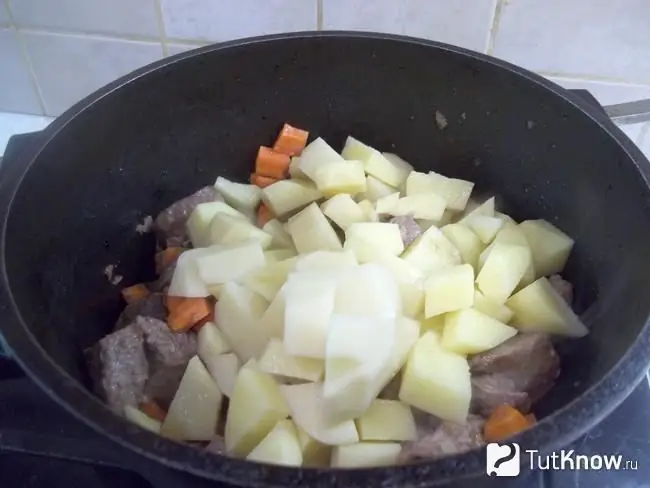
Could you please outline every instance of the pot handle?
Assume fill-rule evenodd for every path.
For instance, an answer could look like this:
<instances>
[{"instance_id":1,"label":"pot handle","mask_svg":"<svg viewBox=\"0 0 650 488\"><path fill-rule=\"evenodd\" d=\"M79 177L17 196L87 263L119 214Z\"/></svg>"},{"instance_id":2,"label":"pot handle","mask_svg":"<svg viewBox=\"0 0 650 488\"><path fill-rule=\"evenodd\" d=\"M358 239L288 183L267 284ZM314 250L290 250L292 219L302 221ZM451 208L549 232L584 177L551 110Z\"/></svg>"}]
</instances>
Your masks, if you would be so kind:
<instances>
[{"instance_id":1,"label":"pot handle","mask_svg":"<svg viewBox=\"0 0 650 488\"><path fill-rule=\"evenodd\" d=\"M604 108L607 114L613 122L619 125L625 125L629 124L642 123L650 121L650 99L644 99L631 102L617 104L606 106Z\"/></svg>"}]
</instances>

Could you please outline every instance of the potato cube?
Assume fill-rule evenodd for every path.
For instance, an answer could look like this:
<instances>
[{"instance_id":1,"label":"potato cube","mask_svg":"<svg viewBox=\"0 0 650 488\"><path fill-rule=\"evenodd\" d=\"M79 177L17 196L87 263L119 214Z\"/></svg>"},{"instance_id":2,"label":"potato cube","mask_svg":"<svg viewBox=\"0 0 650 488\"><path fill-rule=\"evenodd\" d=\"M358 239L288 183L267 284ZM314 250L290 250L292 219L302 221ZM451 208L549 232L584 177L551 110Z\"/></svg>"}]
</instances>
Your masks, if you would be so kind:
<instances>
[{"instance_id":1,"label":"potato cube","mask_svg":"<svg viewBox=\"0 0 650 488\"><path fill-rule=\"evenodd\" d=\"M524 275L530 264L531 258L530 248L521 246L496 243L490 252L476 279L476 282L481 292L487 297L497 303L503 304L515 289Z\"/></svg>"},{"instance_id":2,"label":"potato cube","mask_svg":"<svg viewBox=\"0 0 650 488\"><path fill-rule=\"evenodd\" d=\"M412 349L403 374L399 397L401 401L414 407L436 416L443 420L447 420L458 423L465 423L468 415L471 396L471 388L469 364L463 356L446 350L441 346L439 337L433 332L429 331L420 338Z\"/></svg>"},{"instance_id":3,"label":"potato cube","mask_svg":"<svg viewBox=\"0 0 650 488\"><path fill-rule=\"evenodd\" d=\"M216 357L210 357L205 363L208 370L222 393L229 398L232 396L237 375L241 366L241 362L235 353L227 353Z\"/></svg>"},{"instance_id":4,"label":"potato cube","mask_svg":"<svg viewBox=\"0 0 650 488\"><path fill-rule=\"evenodd\" d=\"M198 355L204 363L211 357L216 357L220 355L231 351L231 348L214 322L206 322L199 330L197 334L198 344Z\"/></svg>"},{"instance_id":5,"label":"potato cube","mask_svg":"<svg viewBox=\"0 0 650 488\"><path fill-rule=\"evenodd\" d=\"M282 223L276 218L269 220L261 229L272 237L271 247L274 248L285 249L289 249L293 248L293 242L290 235L286 230L283 223Z\"/></svg>"},{"instance_id":6,"label":"potato cube","mask_svg":"<svg viewBox=\"0 0 650 488\"><path fill-rule=\"evenodd\" d=\"M284 334L285 311L286 305L286 283L278 292L275 297L261 317L259 321L259 330L270 338L282 338Z\"/></svg>"},{"instance_id":7,"label":"potato cube","mask_svg":"<svg viewBox=\"0 0 650 488\"><path fill-rule=\"evenodd\" d=\"M380 215L386 215L391 214L395 210L396 206L400 199L400 192L396 192L382 197L376 200L375 205L375 211Z\"/></svg>"},{"instance_id":8,"label":"potato cube","mask_svg":"<svg viewBox=\"0 0 650 488\"><path fill-rule=\"evenodd\" d=\"M257 227L250 222L241 218L223 213L218 213L213 219L210 224L209 233L209 244L214 245L218 244L225 245L235 245L244 244L250 242L258 242L264 250L271 245L272 240L272 236Z\"/></svg>"},{"instance_id":9,"label":"potato cube","mask_svg":"<svg viewBox=\"0 0 650 488\"><path fill-rule=\"evenodd\" d=\"M237 217L245 221L249 221L247 216L230 206L226 203L221 201L207 202L197 205L188 218L186 225L191 242L195 248L204 247L210 245L209 234L210 223L217 214L222 213Z\"/></svg>"},{"instance_id":10,"label":"potato cube","mask_svg":"<svg viewBox=\"0 0 650 488\"><path fill-rule=\"evenodd\" d=\"M228 204L244 212L251 213L255 211L261 200L261 189L255 185L233 182L220 176L217 179L214 185L217 190Z\"/></svg>"},{"instance_id":11,"label":"potato cube","mask_svg":"<svg viewBox=\"0 0 650 488\"><path fill-rule=\"evenodd\" d=\"M317 172L319 168L333 162L343 161L343 158L326 142L321 138L317 138L307 145L301 153L299 163L299 168L304 175L315 181Z\"/></svg>"},{"instance_id":12,"label":"potato cube","mask_svg":"<svg viewBox=\"0 0 650 488\"><path fill-rule=\"evenodd\" d=\"M216 429L222 398L221 392L198 356L194 356L189 362L176 392L160 430L161 435L177 440L196 441L207 441L212 439Z\"/></svg>"},{"instance_id":13,"label":"potato cube","mask_svg":"<svg viewBox=\"0 0 650 488\"><path fill-rule=\"evenodd\" d=\"M379 394L398 373L402 368L406 362L410 352L420 336L420 322L405 317L397 318L396 324L395 339L391 356L387 366L382 371L376 384L375 391Z\"/></svg>"},{"instance_id":14,"label":"potato cube","mask_svg":"<svg viewBox=\"0 0 650 488\"><path fill-rule=\"evenodd\" d=\"M400 294L402 302L402 314L412 318L421 314L424 309L424 282L421 274L419 270L399 257L389 254L385 254L380 256L374 261L387 269L393 276L397 284Z\"/></svg>"},{"instance_id":15,"label":"potato cube","mask_svg":"<svg viewBox=\"0 0 650 488\"><path fill-rule=\"evenodd\" d=\"M297 256L295 249L292 242L290 249L272 249L264 251L264 255L267 263L276 263L281 261L285 261Z\"/></svg>"},{"instance_id":16,"label":"potato cube","mask_svg":"<svg viewBox=\"0 0 650 488\"><path fill-rule=\"evenodd\" d=\"M321 204L321 209L325 216L332 220L337 226L344 230L354 223L366 221L367 217L366 212L356 203L349 194L338 194Z\"/></svg>"},{"instance_id":17,"label":"potato cube","mask_svg":"<svg viewBox=\"0 0 650 488\"><path fill-rule=\"evenodd\" d=\"M220 246L213 246L206 248L192 249L184 252L178 257L168 292L170 296L193 297L206 297L210 295L210 292L206 285L205 281L200 276L197 261L200 257L208 256L213 253L220 252L223 248Z\"/></svg>"},{"instance_id":18,"label":"potato cube","mask_svg":"<svg viewBox=\"0 0 650 488\"><path fill-rule=\"evenodd\" d=\"M302 254L322 250L336 251L342 249L342 245L335 231L316 203L313 203L291 218L286 224L286 228L292 238L298 253Z\"/></svg>"},{"instance_id":19,"label":"potato cube","mask_svg":"<svg viewBox=\"0 0 650 488\"><path fill-rule=\"evenodd\" d=\"M330 463L331 447L321 443L309 435L305 430L300 427L297 427L298 439L300 443L303 457L303 465L313 467L328 467Z\"/></svg>"},{"instance_id":20,"label":"potato cube","mask_svg":"<svg viewBox=\"0 0 650 488\"><path fill-rule=\"evenodd\" d=\"M334 468L355 468L381 466L388 466L396 464L402 446L398 443L386 442L360 442L355 444L338 446L333 449L331 460L331 466Z\"/></svg>"},{"instance_id":21,"label":"potato cube","mask_svg":"<svg viewBox=\"0 0 650 488\"><path fill-rule=\"evenodd\" d=\"M479 290L475 291L473 308L480 312L493 318L505 324L507 324L512 319L514 312L505 305L497 303L483 295Z\"/></svg>"},{"instance_id":22,"label":"potato cube","mask_svg":"<svg viewBox=\"0 0 650 488\"><path fill-rule=\"evenodd\" d=\"M270 208L274 215L281 218L294 211L304 207L315 201L319 200L322 196L321 192L312 183L299 180L289 179L278 181L262 189L262 199L266 205Z\"/></svg>"},{"instance_id":23,"label":"potato cube","mask_svg":"<svg viewBox=\"0 0 650 488\"><path fill-rule=\"evenodd\" d=\"M509 222L504 220L504 224L492 242L482 253L479 258L479 270L482 268L493 247L497 244L505 244L516 245L529 248L528 243L522 231L516 223ZM535 273L532 256L529 264L525 271L523 276L519 282L518 287L522 287L532 283L535 279Z\"/></svg>"},{"instance_id":24,"label":"potato cube","mask_svg":"<svg viewBox=\"0 0 650 488\"><path fill-rule=\"evenodd\" d=\"M528 220L521 223L519 227L523 233L531 249L533 264L537 277L546 276L562 272L574 245L574 240L550 223L544 220Z\"/></svg>"},{"instance_id":25,"label":"potato cube","mask_svg":"<svg viewBox=\"0 0 650 488\"><path fill-rule=\"evenodd\" d=\"M291 258L286 260L277 262L272 262L250 272L239 280L243 285L249 289L262 296L268 301L272 301L286 281L290 273L295 269L298 259L296 258Z\"/></svg>"},{"instance_id":26,"label":"potato cube","mask_svg":"<svg viewBox=\"0 0 650 488\"><path fill-rule=\"evenodd\" d=\"M399 227L397 224L390 223L370 222L364 222L362 223L354 223L345 231L345 240L344 249L353 251L357 259L361 263L366 263L372 261L379 256L383 254L399 255L403 252L404 248Z\"/></svg>"},{"instance_id":27,"label":"potato cube","mask_svg":"<svg viewBox=\"0 0 650 488\"><path fill-rule=\"evenodd\" d=\"M417 437L417 430L413 415L410 407L398 401L377 399L370 406L362 416L357 419L356 423L361 441L402 441L415 440Z\"/></svg>"},{"instance_id":28,"label":"potato cube","mask_svg":"<svg viewBox=\"0 0 650 488\"><path fill-rule=\"evenodd\" d=\"M445 235L433 225L417 238L406 250L401 257L413 266L419 269L424 276L428 276L433 272L443 268L459 265L461 260L459 251Z\"/></svg>"},{"instance_id":29,"label":"potato cube","mask_svg":"<svg viewBox=\"0 0 650 488\"><path fill-rule=\"evenodd\" d=\"M364 170L364 164L360 161L347 161L341 160L321 165L315 170L314 181L317 187L321 193L326 196L333 196L341 193L354 195L365 192L366 188L366 178Z\"/></svg>"},{"instance_id":30,"label":"potato cube","mask_svg":"<svg viewBox=\"0 0 650 488\"><path fill-rule=\"evenodd\" d=\"M378 222L379 218L377 213L375 207L371 201L367 200L362 200L358 202L359 207L361 208L365 215L365 221L372 222Z\"/></svg>"},{"instance_id":31,"label":"potato cube","mask_svg":"<svg viewBox=\"0 0 650 488\"><path fill-rule=\"evenodd\" d=\"M124 410L124 415L128 420L142 428L150 431L157 434L160 434L161 427L162 423L161 422L150 417L138 409L130 405L127 405Z\"/></svg>"},{"instance_id":32,"label":"potato cube","mask_svg":"<svg viewBox=\"0 0 650 488\"><path fill-rule=\"evenodd\" d=\"M445 325L442 340L442 346L447 350L461 354L477 354L493 348L515 335L517 330L473 309L467 309L449 313L445 316Z\"/></svg>"},{"instance_id":33,"label":"potato cube","mask_svg":"<svg viewBox=\"0 0 650 488\"><path fill-rule=\"evenodd\" d=\"M406 175L402 183L399 187L402 191L404 189L406 178L413 170L413 166L402 158L396 154L387 152L384 152L383 154L385 158L389 160L392 164L398 167Z\"/></svg>"},{"instance_id":34,"label":"potato cube","mask_svg":"<svg viewBox=\"0 0 650 488\"><path fill-rule=\"evenodd\" d=\"M483 243L488 244L494 239L496 235L503 225L504 221L496 217L492 217L480 215L477 215L465 221L465 224L473 231L474 231Z\"/></svg>"},{"instance_id":35,"label":"potato cube","mask_svg":"<svg viewBox=\"0 0 650 488\"><path fill-rule=\"evenodd\" d=\"M442 218L445 208L445 200L436 194L416 194L418 195L407 196L399 199L395 204L390 212L393 215L398 216L411 215L415 218L436 221Z\"/></svg>"},{"instance_id":36,"label":"potato cube","mask_svg":"<svg viewBox=\"0 0 650 488\"><path fill-rule=\"evenodd\" d=\"M344 159L349 160L358 160L365 163L373 154L377 152L375 149L365 144L351 136L348 136L341 154Z\"/></svg>"},{"instance_id":37,"label":"potato cube","mask_svg":"<svg viewBox=\"0 0 650 488\"><path fill-rule=\"evenodd\" d=\"M244 277L247 274L265 265L266 260L261 245L257 242L252 241L238 245L225 247L221 249L215 249L215 251L196 258L196 264L200 278L206 285L216 285L221 284Z\"/></svg>"},{"instance_id":38,"label":"potato cube","mask_svg":"<svg viewBox=\"0 0 650 488\"><path fill-rule=\"evenodd\" d=\"M430 317L456 310L467 308L472 306L474 298L474 272L472 266L468 264L464 264L448 268L441 269L432 274L425 282L425 317Z\"/></svg>"},{"instance_id":39,"label":"potato cube","mask_svg":"<svg viewBox=\"0 0 650 488\"><path fill-rule=\"evenodd\" d=\"M367 176L366 181L366 190L364 194L364 198L368 199L369 201L374 202L381 198L392 194L399 191L397 189L391 186L372 176Z\"/></svg>"},{"instance_id":40,"label":"potato cube","mask_svg":"<svg viewBox=\"0 0 650 488\"><path fill-rule=\"evenodd\" d=\"M364 168L366 173L373 176L388 185L398 188L402 186L412 169L402 165L395 159L391 160L381 153L376 150L368 159L364 161Z\"/></svg>"},{"instance_id":41,"label":"potato cube","mask_svg":"<svg viewBox=\"0 0 650 488\"><path fill-rule=\"evenodd\" d=\"M460 211L464 210L474 187L474 183L462 179L450 178L434 172L430 172L429 175L433 183L432 189L433 193L443 198L446 203L446 208L456 211Z\"/></svg>"},{"instance_id":42,"label":"potato cube","mask_svg":"<svg viewBox=\"0 0 650 488\"><path fill-rule=\"evenodd\" d=\"M305 180L309 178L304 174L300 168L300 156L292 156L290 160L289 174L292 179Z\"/></svg>"},{"instance_id":43,"label":"potato cube","mask_svg":"<svg viewBox=\"0 0 650 488\"><path fill-rule=\"evenodd\" d=\"M335 297L334 312L341 315L346 315L368 317L386 317L394 319L401 314L401 301L398 287L392 274L384 267L376 263L368 263L355 267L347 268L337 274L337 287Z\"/></svg>"},{"instance_id":44,"label":"potato cube","mask_svg":"<svg viewBox=\"0 0 650 488\"><path fill-rule=\"evenodd\" d=\"M250 453L246 459L250 461L288 466L301 466L303 461L302 451L294 422L288 419L284 419L277 422L275 426Z\"/></svg>"},{"instance_id":45,"label":"potato cube","mask_svg":"<svg viewBox=\"0 0 650 488\"><path fill-rule=\"evenodd\" d=\"M430 178L429 174L416 171L412 171L408 176L405 182L405 190L406 196L411 196L421 194L435 194L434 189L434 184L432 178Z\"/></svg>"},{"instance_id":46,"label":"potato cube","mask_svg":"<svg viewBox=\"0 0 650 488\"><path fill-rule=\"evenodd\" d=\"M483 244L477 235L468 228L461 224L448 224L440 229L445 236L459 251L462 262L471 265L478 272L478 265L479 257L483 249Z\"/></svg>"},{"instance_id":47,"label":"potato cube","mask_svg":"<svg viewBox=\"0 0 650 488\"><path fill-rule=\"evenodd\" d=\"M573 337L582 337L588 333L587 329L563 298L556 291L547 278L542 277L510 297L506 304L514 313L512 324L520 330L525 331L536 331Z\"/></svg>"},{"instance_id":48,"label":"potato cube","mask_svg":"<svg viewBox=\"0 0 650 488\"><path fill-rule=\"evenodd\" d=\"M350 251L317 251L312 253L301 256L297 261L295 267L295 271L316 271L341 270L357 266L358 264L354 253Z\"/></svg>"},{"instance_id":49,"label":"potato cube","mask_svg":"<svg viewBox=\"0 0 650 488\"><path fill-rule=\"evenodd\" d=\"M424 335L426 332L431 331L435 332L441 338L444 330L446 314L442 314L427 318L423 316L419 318L420 326L420 336Z\"/></svg>"},{"instance_id":50,"label":"potato cube","mask_svg":"<svg viewBox=\"0 0 650 488\"><path fill-rule=\"evenodd\" d=\"M310 358L290 356L286 351L281 340L277 339L271 339L268 344L266 349L259 360L259 366L261 370L281 379L297 379L311 381L318 381L322 378L325 366L323 360Z\"/></svg>"}]
</instances>

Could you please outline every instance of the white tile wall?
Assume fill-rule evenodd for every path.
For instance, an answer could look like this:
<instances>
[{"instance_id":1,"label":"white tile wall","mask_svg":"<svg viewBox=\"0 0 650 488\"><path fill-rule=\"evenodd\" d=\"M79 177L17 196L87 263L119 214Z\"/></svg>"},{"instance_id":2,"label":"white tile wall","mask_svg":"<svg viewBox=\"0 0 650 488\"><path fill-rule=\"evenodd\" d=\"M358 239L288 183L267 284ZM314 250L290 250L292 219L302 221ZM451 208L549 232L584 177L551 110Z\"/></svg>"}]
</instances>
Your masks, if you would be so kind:
<instances>
[{"instance_id":1,"label":"white tile wall","mask_svg":"<svg viewBox=\"0 0 650 488\"><path fill-rule=\"evenodd\" d=\"M13 29L0 29L0 110L31 113L40 113L42 109L40 105L35 87L19 43L18 35Z\"/></svg>"},{"instance_id":2,"label":"white tile wall","mask_svg":"<svg viewBox=\"0 0 650 488\"><path fill-rule=\"evenodd\" d=\"M28 50L38 84L40 86L47 115L58 115L75 102L116 78L163 57L160 43L143 42L85 36L36 33L30 33L23 34L25 44Z\"/></svg>"},{"instance_id":3,"label":"white tile wall","mask_svg":"<svg viewBox=\"0 0 650 488\"><path fill-rule=\"evenodd\" d=\"M6 8L4 4L0 2L0 27L3 27L8 25L9 23L9 19L8 14Z\"/></svg>"}]
</instances>

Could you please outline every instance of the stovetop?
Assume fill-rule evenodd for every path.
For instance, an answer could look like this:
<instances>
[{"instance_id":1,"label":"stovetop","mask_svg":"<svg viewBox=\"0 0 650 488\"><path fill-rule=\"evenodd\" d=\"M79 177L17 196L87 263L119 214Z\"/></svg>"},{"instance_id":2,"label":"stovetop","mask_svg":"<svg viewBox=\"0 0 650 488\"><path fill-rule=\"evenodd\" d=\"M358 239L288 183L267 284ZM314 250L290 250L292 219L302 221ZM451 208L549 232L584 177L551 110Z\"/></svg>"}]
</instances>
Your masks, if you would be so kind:
<instances>
[{"instance_id":1,"label":"stovetop","mask_svg":"<svg viewBox=\"0 0 650 488\"><path fill-rule=\"evenodd\" d=\"M9 359L3 359L0 353L0 471L2 488L47 488L70 487L99 488L119 486L123 488L210 487L227 488L222 485L178 475L147 460L104 438L72 416L47 396ZM631 396L603 422L568 448L581 455L622 455L623 459L638 461L637 469L614 471L535 471L523 474L515 480L517 487L544 488L650 488L650 383L645 377ZM12 137L9 143L1 166L9 165L21 149L38 137L39 132ZM475 488L482 486L479 480Z\"/></svg>"}]
</instances>

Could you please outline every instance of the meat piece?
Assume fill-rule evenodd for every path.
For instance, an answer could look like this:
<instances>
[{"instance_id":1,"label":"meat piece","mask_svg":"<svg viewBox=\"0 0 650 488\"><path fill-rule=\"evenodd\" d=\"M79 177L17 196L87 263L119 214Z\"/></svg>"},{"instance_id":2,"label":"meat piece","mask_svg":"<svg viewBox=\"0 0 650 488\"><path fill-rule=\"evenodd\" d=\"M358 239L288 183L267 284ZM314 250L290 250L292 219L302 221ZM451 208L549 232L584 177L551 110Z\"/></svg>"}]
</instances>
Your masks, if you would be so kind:
<instances>
[{"instance_id":1,"label":"meat piece","mask_svg":"<svg viewBox=\"0 0 650 488\"><path fill-rule=\"evenodd\" d=\"M191 213L199 204L214 201L222 199L214 186L207 186L202 188L193 194L176 202L159 214L155 220L154 226L160 241L165 242L167 246L183 246L187 243L189 239L186 231L185 224Z\"/></svg>"},{"instance_id":2,"label":"meat piece","mask_svg":"<svg viewBox=\"0 0 650 488\"><path fill-rule=\"evenodd\" d=\"M482 429L484 421L480 416L469 415L466 424L459 424L447 421L443 422L436 428L415 441L405 442L397 460L402 463L406 463L424 459L432 459L468 451L483 445Z\"/></svg>"},{"instance_id":3,"label":"meat piece","mask_svg":"<svg viewBox=\"0 0 650 488\"><path fill-rule=\"evenodd\" d=\"M469 362L473 380L473 409L484 414L491 414L491 406L505 403L515 406L528 407L547 393L552 387L560 372L560 360L548 335L539 333L520 333L493 349L471 357ZM528 401L524 400L517 392L526 394ZM484 376L492 377L487 380Z\"/></svg>"},{"instance_id":4,"label":"meat piece","mask_svg":"<svg viewBox=\"0 0 650 488\"><path fill-rule=\"evenodd\" d=\"M571 305L573 301L573 286L570 282L563 279L559 274L555 274L548 278L551 285L566 302L567 304Z\"/></svg>"},{"instance_id":5,"label":"meat piece","mask_svg":"<svg viewBox=\"0 0 650 488\"><path fill-rule=\"evenodd\" d=\"M143 299L127 305L122 312L115 325L115 330L121 329L127 326L139 316L150 317L161 320L166 320L167 313L164 303L164 295L161 293L152 293Z\"/></svg>"},{"instance_id":6,"label":"meat piece","mask_svg":"<svg viewBox=\"0 0 650 488\"><path fill-rule=\"evenodd\" d=\"M406 247L414 241L418 236L422 234L422 230L419 225L414 218L410 214L405 216L397 216L390 219L389 222L392 223L397 224L399 227L404 247Z\"/></svg>"},{"instance_id":7,"label":"meat piece","mask_svg":"<svg viewBox=\"0 0 650 488\"><path fill-rule=\"evenodd\" d=\"M98 395L104 399L110 406L122 413L127 405L136 406L145 398L143 393L148 376L148 362L144 350L144 338L141 330L133 327L127 327L110 334L103 338L88 351L89 366L95 389Z\"/></svg>"}]
</instances>

